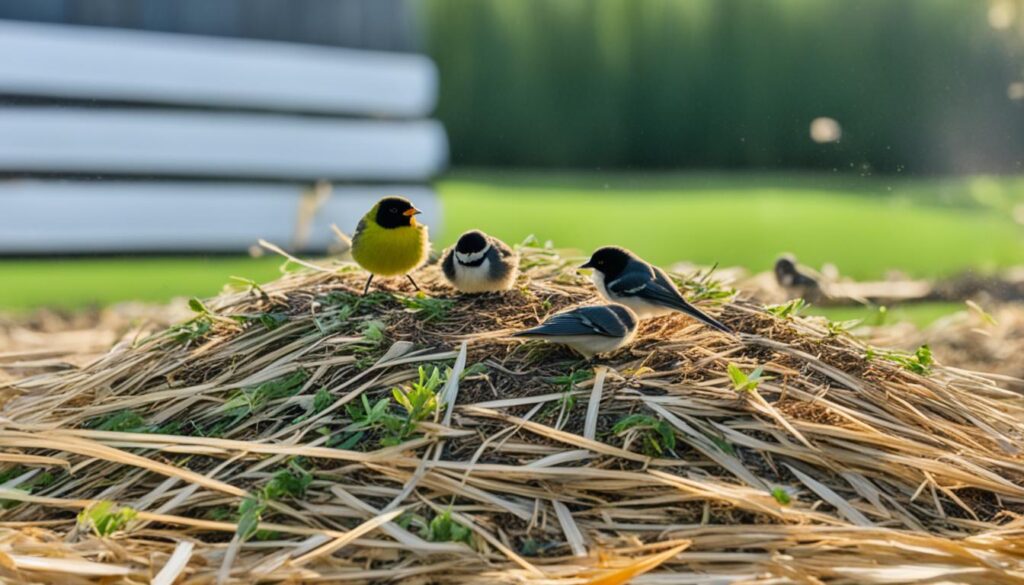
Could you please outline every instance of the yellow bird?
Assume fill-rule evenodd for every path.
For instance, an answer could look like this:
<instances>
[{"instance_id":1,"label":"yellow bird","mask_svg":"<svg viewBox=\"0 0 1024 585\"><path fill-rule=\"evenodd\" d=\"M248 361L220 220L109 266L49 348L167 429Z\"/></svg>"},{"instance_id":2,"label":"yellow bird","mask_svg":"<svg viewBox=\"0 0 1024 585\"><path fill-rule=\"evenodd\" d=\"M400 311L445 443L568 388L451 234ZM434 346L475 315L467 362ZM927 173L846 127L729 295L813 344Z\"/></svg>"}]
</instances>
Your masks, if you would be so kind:
<instances>
[{"instance_id":1,"label":"yellow bird","mask_svg":"<svg viewBox=\"0 0 1024 585\"><path fill-rule=\"evenodd\" d=\"M417 223L414 216L421 213L406 199L399 197L385 197L376 203L360 221L352 240L351 254L359 265L370 273L362 294L367 293L374 276L392 277L405 275L416 289L421 290L409 273L424 263L428 257L430 246L427 226Z\"/></svg>"}]
</instances>

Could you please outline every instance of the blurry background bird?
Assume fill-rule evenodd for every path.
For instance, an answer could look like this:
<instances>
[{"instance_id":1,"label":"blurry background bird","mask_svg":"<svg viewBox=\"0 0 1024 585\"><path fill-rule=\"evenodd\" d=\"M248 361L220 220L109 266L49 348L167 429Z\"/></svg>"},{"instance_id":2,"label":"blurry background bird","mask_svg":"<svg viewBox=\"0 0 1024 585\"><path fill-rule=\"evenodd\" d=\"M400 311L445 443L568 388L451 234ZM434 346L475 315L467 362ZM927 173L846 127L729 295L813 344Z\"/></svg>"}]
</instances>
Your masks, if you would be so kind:
<instances>
[{"instance_id":1,"label":"blurry background bird","mask_svg":"<svg viewBox=\"0 0 1024 585\"><path fill-rule=\"evenodd\" d=\"M722 332L733 333L730 328L704 313L686 301L664 271L646 262L628 250L617 247L603 247L594 252L590 260L580 268L593 268L593 281L600 295L608 301L624 305L633 310L640 319L668 314L674 311L682 312Z\"/></svg>"},{"instance_id":2,"label":"blurry background bird","mask_svg":"<svg viewBox=\"0 0 1024 585\"><path fill-rule=\"evenodd\" d=\"M418 223L414 216L420 213L408 200L400 197L386 197L377 202L360 221L352 240L352 257L359 265L370 273L363 291L366 295L374 276L389 277L405 275L416 289L421 290L409 273L424 263L428 258L430 246L427 227Z\"/></svg>"},{"instance_id":3,"label":"blurry background bird","mask_svg":"<svg viewBox=\"0 0 1024 585\"><path fill-rule=\"evenodd\" d=\"M799 265L795 257L791 254L784 254L776 260L774 271L777 284L785 291L789 299L802 298L811 303L818 303L829 297L822 287L822 280L821 275L806 267Z\"/></svg>"},{"instance_id":4,"label":"blurry background bird","mask_svg":"<svg viewBox=\"0 0 1024 585\"><path fill-rule=\"evenodd\" d=\"M514 284L518 273L519 255L501 240L492 237L478 230L471 230L463 234L455 245L443 253L442 270L447 280L459 291L469 293L498 292L510 289Z\"/></svg>"},{"instance_id":5,"label":"blurry background bird","mask_svg":"<svg viewBox=\"0 0 1024 585\"><path fill-rule=\"evenodd\" d=\"M514 336L539 338L568 346L588 359L598 354L607 353L628 345L635 337L637 326L637 318L631 310L621 305L601 305L581 307L554 315L537 327L515 333Z\"/></svg>"}]
</instances>

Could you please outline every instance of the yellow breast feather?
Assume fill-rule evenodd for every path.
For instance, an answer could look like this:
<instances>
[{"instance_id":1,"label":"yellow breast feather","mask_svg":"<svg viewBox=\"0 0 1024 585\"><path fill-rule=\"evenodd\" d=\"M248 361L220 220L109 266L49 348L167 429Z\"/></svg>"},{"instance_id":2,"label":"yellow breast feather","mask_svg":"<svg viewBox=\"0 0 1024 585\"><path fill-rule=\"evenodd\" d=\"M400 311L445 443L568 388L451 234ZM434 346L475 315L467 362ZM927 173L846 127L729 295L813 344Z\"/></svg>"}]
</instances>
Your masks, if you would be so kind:
<instances>
[{"instance_id":1,"label":"yellow breast feather","mask_svg":"<svg viewBox=\"0 0 1024 585\"><path fill-rule=\"evenodd\" d=\"M414 221L412 225L388 229L379 226L376 222L364 218L353 239L352 255L356 262L372 274L385 277L401 276L409 273L426 261L430 247L427 227Z\"/></svg>"}]
</instances>

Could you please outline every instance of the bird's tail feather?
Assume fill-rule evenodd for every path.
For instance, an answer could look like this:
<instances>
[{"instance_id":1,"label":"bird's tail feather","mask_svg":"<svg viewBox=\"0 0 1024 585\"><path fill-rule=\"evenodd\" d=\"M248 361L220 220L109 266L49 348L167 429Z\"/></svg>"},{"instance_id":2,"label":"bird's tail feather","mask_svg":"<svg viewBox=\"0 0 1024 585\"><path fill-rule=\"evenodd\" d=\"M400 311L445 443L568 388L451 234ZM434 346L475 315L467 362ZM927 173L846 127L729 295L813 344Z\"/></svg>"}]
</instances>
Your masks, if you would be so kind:
<instances>
[{"instance_id":1,"label":"bird's tail feather","mask_svg":"<svg viewBox=\"0 0 1024 585\"><path fill-rule=\"evenodd\" d=\"M687 303L685 306L680 306L680 310L707 325L721 332L729 334L734 334L735 332L729 327L710 316L704 313L695 307Z\"/></svg>"}]
</instances>

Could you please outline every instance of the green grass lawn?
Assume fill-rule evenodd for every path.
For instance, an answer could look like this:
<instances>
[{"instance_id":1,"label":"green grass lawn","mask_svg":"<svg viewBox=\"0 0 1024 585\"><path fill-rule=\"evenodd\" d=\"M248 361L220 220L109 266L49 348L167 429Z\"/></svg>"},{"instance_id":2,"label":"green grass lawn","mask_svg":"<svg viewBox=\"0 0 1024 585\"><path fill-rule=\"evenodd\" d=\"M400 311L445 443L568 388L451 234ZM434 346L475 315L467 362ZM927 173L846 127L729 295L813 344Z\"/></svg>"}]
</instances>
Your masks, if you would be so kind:
<instances>
[{"instance_id":1,"label":"green grass lawn","mask_svg":"<svg viewBox=\"0 0 1024 585\"><path fill-rule=\"evenodd\" d=\"M278 258L219 257L215 258L125 258L46 260L0 260L0 310L24 310L39 307L51 307L73 309L130 300L159 302L182 296L210 296L216 294L234 276L241 276L259 281L271 280L280 274L279 268L282 263Z\"/></svg>"},{"instance_id":2,"label":"green grass lawn","mask_svg":"<svg viewBox=\"0 0 1024 585\"><path fill-rule=\"evenodd\" d=\"M653 262L668 263L685 259L705 264L740 265L756 270L768 270L779 253L789 251L811 266L834 262L842 273L858 278L878 278L891 268L918 276L946 275L969 268L987 270L1024 263L1024 229L1004 209L1012 194L1024 193L1024 183L1013 178L994 183L986 178L984 192L1002 194L978 201L976 181L918 181L797 176L665 176L649 178L626 175L572 177L561 175L462 175L440 184L445 208L445 241L474 226L514 242L528 234L586 250L605 244L625 245Z\"/></svg>"},{"instance_id":3,"label":"green grass lawn","mask_svg":"<svg viewBox=\"0 0 1024 585\"><path fill-rule=\"evenodd\" d=\"M964 303L933 302L923 302L887 307L885 312L881 313L878 307L851 306L837 307L821 307L811 306L802 314L811 315L821 315L833 321L845 321L858 320L865 325L881 325L902 322L909 322L919 327L926 327L941 318L968 309Z\"/></svg>"},{"instance_id":4,"label":"green grass lawn","mask_svg":"<svg viewBox=\"0 0 1024 585\"><path fill-rule=\"evenodd\" d=\"M652 261L665 264L680 260L768 269L779 252L790 251L811 266L833 261L843 273L859 278L877 277L892 268L918 276L945 275L969 268L988 270L1024 263L1024 228L1013 221L1011 211L1024 200L1024 178L972 178L948 180L921 180L805 175L736 175L504 173L456 173L438 183L444 211L442 230L435 234L436 246L448 245L464 230L477 227L514 243L531 236L587 251L599 245L614 243L630 247ZM74 260L0 260L0 310L52 306L71 308L129 300L160 301L177 296L207 296L217 293L232 274L262 281L274 278L281 263L277 258L162 258Z\"/></svg>"}]
</instances>

